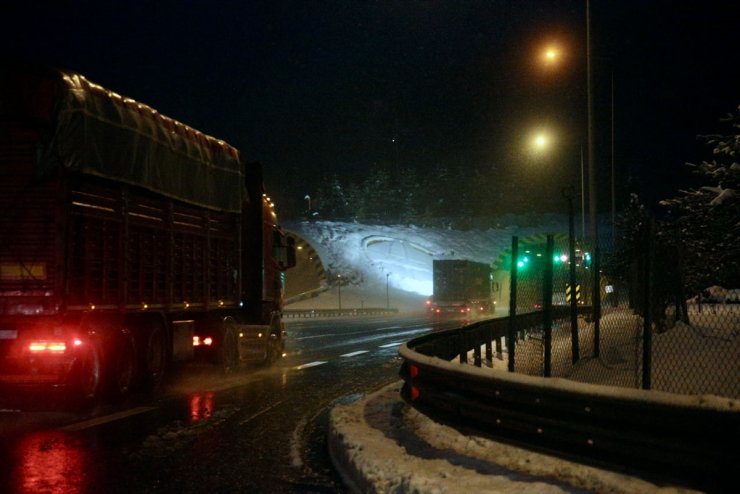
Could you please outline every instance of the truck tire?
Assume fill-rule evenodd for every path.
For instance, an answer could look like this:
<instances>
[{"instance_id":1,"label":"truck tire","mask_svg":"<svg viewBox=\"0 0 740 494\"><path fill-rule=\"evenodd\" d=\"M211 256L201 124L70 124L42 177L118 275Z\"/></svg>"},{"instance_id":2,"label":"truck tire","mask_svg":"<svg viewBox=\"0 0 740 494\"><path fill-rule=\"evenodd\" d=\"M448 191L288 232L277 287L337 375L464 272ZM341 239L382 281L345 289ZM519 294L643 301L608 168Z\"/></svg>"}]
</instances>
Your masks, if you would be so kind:
<instances>
[{"instance_id":1,"label":"truck tire","mask_svg":"<svg viewBox=\"0 0 740 494\"><path fill-rule=\"evenodd\" d=\"M108 381L108 393L111 399L115 400L119 400L128 395L134 382L136 371L136 355L134 342L131 336L128 332L122 332L119 336L114 339L114 350L111 354Z\"/></svg>"},{"instance_id":2,"label":"truck tire","mask_svg":"<svg viewBox=\"0 0 740 494\"><path fill-rule=\"evenodd\" d=\"M167 358L167 340L164 328L161 324L155 321L148 321L145 325L143 352L141 361L142 385L145 392L152 392L158 390L161 386L163 381L166 368Z\"/></svg>"},{"instance_id":3,"label":"truck tire","mask_svg":"<svg viewBox=\"0 0 740 494\"><path fill-rule=\"evenodd\" d=\"M100 343L96 340L88 340L77 349L77 357L75 361L69 382L70 392L69 397L73 406L78 407L85 407L93 405L99 396L102 380L102 353Z\"/></svg>"},{"instance_id":4,"label":"truck tire","mask_svg":"<svg viewBox=\"0 0 740 494\"><path fill-rule=\"evenodd\" d=\"M270 334L268 338L265 358L263 365L267 366L271 365L281 358L284 350L284 341L282 338L282 327L279 316L273 316L270 326Z\"/></svg>"},{"instance_id":5,"label":"truck tire","mask_svg":"<svg viewBox=\"0 0 740 494\"><path fill-rule=\"evenodd\" d=\"M238 368L240 362L239 347L239 340L238 329L234 320L230 316L223 319L220 330L220 336L218 340L218 347L215 356L216 364L220 366L224 372L228 373L234 371Z\"/></svg>"}]
</instances>

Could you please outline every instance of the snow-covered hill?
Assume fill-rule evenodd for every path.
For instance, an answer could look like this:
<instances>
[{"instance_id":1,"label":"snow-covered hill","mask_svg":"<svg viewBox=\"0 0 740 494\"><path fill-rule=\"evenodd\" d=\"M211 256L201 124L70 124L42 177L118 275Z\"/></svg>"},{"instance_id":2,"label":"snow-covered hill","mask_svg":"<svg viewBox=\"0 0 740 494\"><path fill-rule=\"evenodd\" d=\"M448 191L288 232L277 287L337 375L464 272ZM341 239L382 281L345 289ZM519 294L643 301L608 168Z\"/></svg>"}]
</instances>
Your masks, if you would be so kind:
<instances>
[{"instance_id":1,"label":"snow-covered hill","mask_svg":"<svg viewBox=\"0 0 740 494\"><path fill-rule=\"evenodd\" d=\"M406 301L413 307L420 307L419 302L432 293L432 260L437 259L463 259L491 263L511 245L512 235L524 236L541 233L559 233L567 231L567 219L563 216L544 216L538 219L522 218L520 226L516 224L485 230L467 230L439 229L403 226L370 225L355 223L326 221L286 223L286 229L299 235L311 244L321 258L329 279L336 279L339 275L343 280L342 295L345 307L386 306L387 289L393 291L393 305L403 309ZM297 303L309 307L336 307L338 294Z\"/></svg>"}]
</instances>

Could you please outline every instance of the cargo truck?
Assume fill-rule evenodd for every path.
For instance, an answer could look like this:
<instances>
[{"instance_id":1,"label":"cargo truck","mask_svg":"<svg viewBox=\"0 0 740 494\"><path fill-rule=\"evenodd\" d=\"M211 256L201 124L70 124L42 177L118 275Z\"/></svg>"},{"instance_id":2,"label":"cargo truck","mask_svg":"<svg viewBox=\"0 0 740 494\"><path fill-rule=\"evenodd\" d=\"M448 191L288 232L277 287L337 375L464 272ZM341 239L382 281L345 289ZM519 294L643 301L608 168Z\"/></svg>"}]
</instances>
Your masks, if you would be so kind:
<instances>
[{"instance_id":1,"label":"cargo truck","mask_svg":"<svg viewBox=\"0 0 740 494\"><path fill-rule=\"evenodd\" d=\"M471 317L494 313L495 309L492 293L491 268L488 264L464 260L433 260L433 296L428 302L429 313L434 316L444 316Z\"/></svg>"},{"instance_id":2,"label":"cargo truck","mask_svg":"<svg viewBox=\"0 0 740 494\"><path fill-rule=\"evenodd\" d=\"M228 371L248 361L268 364L283 355L285 334L281 319L285 271L296 263L293 242L279 227L273 203L263 190L260 166L243 163L236 148L161 114L148 106L94 84L81 75L61 70L8 64L0 68L0 386L7 390L22 386L51 386L82 400L93 401L102 396L120 397L133 389L155 390L170 364L202 355Z\"/></svg>"}]
</instances>

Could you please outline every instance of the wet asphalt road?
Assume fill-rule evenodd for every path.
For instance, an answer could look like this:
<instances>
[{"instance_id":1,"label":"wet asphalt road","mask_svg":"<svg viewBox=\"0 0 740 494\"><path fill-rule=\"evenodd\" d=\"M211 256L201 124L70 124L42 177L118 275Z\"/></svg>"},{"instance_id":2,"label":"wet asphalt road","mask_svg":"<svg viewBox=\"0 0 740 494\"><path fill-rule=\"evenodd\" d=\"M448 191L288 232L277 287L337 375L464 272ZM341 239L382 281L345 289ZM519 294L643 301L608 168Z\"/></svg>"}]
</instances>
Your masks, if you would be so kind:
<instances>
[{"instance_id":1,"label":"wet asphalt road","mask_svg":"<svg viewBox=\"0 0 740 494\"><path fill-rule=\"evenodd\" d=\"M431 322L423 318L402 317L287 321L288 340L286 357L271 368L249 368L224 376L212 368L192 365L172 371L163 390L154 400L134 396L127 404L103 405L86 412L61 411L48 403L50 395L29 396L0 410L0 485L6 493L124 493L267 492L274 493L345 492L343 485L332 468L326 450L328 412L337 402L354 400L397 379L401 361L397 355L399 345L412 338L445 327L460 325L453 321Z\"/></svg>"}]
</instances>

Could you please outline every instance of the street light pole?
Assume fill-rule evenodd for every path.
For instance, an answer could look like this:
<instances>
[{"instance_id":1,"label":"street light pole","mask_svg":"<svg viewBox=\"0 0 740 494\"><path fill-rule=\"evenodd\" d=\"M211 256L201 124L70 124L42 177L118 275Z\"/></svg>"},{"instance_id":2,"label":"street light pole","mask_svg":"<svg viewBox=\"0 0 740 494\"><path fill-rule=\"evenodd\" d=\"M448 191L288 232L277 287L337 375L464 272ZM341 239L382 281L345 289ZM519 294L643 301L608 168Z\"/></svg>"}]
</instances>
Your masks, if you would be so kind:
<instances>
[{"instance_id":1,"label":"street light pole","mask_svg":"<svg viewBox=\"0 0 740 494\"><path fill-rule=\"evenodd\" d=\"M338 284L337 282L338 290L338 308L341 312L342 305L341 307L341 274L339 274L338 276L337 274Z\"/></svg>"},{"instance_id":2,"label":"street light pole","mask_svg":"<svg viewBox=\"0 0 740 494\"><path fill-rule=\"evenodd\" d=\"M614 123L615 119L614 90L614 73L612 69L611 76L611 222L612 246L615 242L615 232L616 210L615 170L615 136Z\"/></svg>"},{"instance_id":3,"label":"street light pole","mask_svg":"<svg viewBox=\"0 0 740 494\"><path fill-rule=\"evenodd\" d=\"M390 308L389 299L389 277L391 273L386 273L386 303L386 308L388 309Z\"/></svg>"},{"instance_id":4,"label":"street light pole","mask_svg":"<svg viewBox=\"0 0 740 494\"><path fill-rule=\"evenodd\" d=\"M595 161L594 138L593 92L592 61L590 6L590 1L586 0L586 6L587 28L587 102L588 124L588 168L589 202L590 239L595 250L598 242L597 213L596 170Z\"/></svg>"},{"instance_id":5,"label":"street light pole","mask_svg":"<svg viewBox=\"0 0 740 494\"><path fill-rule=\"evenodd\" d=\"M572 364L578 363L579 357L579 347L577 313L577 294L576 265L574 214L573 197L575 194L572 186L563 188L562 193L568 204L569 228L569 283L568 281L570 298L569 303L570 308Z\"/></svg>"}]
</instances>

